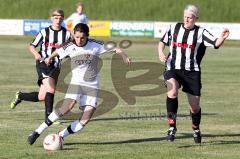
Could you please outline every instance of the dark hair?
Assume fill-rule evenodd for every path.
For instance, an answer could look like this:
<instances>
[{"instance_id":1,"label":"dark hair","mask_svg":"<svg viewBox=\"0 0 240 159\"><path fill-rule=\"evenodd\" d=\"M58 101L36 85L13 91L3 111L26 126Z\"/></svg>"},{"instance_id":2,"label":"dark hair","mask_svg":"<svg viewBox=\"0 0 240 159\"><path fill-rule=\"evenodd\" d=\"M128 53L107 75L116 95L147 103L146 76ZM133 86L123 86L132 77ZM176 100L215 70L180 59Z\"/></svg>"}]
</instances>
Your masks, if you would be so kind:
<instances>
[{"instance_id":1,"label":"dark hair","mask_svg":"<svg viewBox=\"0 0 240 159\"><path fill-rule=\"evenodd\" d=\"M78 23L74 28L74 33L77 32L85 33L88 37L89 35L89 28L87 24L82 23Z\"/></svg>"}]
</instances>

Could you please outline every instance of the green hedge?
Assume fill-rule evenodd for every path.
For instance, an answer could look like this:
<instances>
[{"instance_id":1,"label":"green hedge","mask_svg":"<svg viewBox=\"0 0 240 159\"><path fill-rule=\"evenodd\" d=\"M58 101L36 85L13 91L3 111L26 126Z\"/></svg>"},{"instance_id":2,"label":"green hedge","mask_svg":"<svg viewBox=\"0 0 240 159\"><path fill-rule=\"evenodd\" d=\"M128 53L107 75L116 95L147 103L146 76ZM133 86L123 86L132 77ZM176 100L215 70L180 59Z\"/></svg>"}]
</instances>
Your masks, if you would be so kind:
<instances>
[{"instance_id":1,"label":"green hedge","mask_svg":"<svg viewBox=\"0 0 240 159\"><path fill-rule=\"evenodd\" d=\"M182 11L185 5L189 3L198 4L200 7L200 21L217 22L240 22L239 14L240 4L238 0L81 0L85 5L85 10L88 16L92 20L134 20L157 21L182 21ZM61 8L65 10L66 16L70 15L71 13L75 11L75 4L80 0L0 0L0 19L44 19L48 19L50 9L55 8Z\"/></svg>"}]
</instances>

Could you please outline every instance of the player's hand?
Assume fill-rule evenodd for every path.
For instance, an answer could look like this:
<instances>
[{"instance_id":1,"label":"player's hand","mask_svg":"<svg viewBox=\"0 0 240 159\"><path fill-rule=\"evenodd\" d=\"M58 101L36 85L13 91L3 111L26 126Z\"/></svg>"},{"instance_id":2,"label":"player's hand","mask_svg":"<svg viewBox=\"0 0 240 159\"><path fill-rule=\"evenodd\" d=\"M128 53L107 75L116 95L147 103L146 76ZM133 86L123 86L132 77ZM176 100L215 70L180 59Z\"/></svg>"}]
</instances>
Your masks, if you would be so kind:
<instances>
[{"instance_id":1,"label":"player's hand","mask_svg":"<svg viewBox=\"0 0 240 159\"><path fill-rule=\"evenodd\" d=\"M123 59L125 64L127 64L129 67L132 63L131 58L127 57L124 57Z\"/></svg>"},{"instance_id":2,"label":"player's hand","mask_svg":"<svg viewBox=\"0 0 240 159\"><path fill-rule=\"evenodd\" d=\"M47 58L43 61L47 64L45 65L50 65L51 62L53 62L49 59L51 58Z\"/></svg>"},{"instance_id":3,"label":"player's hand","mask_svg":"<svg viewBox=\"0 0 240 159\"><path fill-rule=\"evenodd\" d=\"M159 57L160 61L165 63L167 60L167 59L166 55L162 54L159 54Z\"/></svg>"},{"instance_id":4,"label":"player's hand","mask_svg":"<svg viewBox=\"0 0 240 159\"><path fill-rule=\"evenodd\" d=\"M227 29L225 28L222 33L221 36L223 39L226 39L229 35L230 34L229 29Z\"/></svg>"},{"instance_id":5,"label":"player's hand","mask_svg":"<svg viewBox=\"0 0 240 159\"><path fill-rule=\"evenodd\" d=\"M41 57L41 55L39 54L35 54L34 57L36 61L40 61Z\"/></svg>"}]
</instances>

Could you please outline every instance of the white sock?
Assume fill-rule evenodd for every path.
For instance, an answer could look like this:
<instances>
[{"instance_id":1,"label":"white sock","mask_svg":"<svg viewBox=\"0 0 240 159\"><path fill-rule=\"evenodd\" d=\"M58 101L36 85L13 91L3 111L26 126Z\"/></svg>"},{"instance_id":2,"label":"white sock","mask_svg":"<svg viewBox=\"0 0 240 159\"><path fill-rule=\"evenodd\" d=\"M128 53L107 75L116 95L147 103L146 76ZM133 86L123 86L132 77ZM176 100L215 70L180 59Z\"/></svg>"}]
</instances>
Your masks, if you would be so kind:
<instances>
[{"instance_id":1,"label":"white sock","mask_svg":"<svg viewBox=\"0 0 240 159\"><path fill-rule=\"evenodd\" d=\"M59 133L60 136L64 138L65 137L72 133L75 133L81 130L81 128L82 130L84 126L81 124L79 120L77 120L73 122L72 121L71 125L68 126L68 128L66 128ZM69 130L70 128L71 130L70 131L73 131L71 132L69 132Z\"/></svg>"},{"instance_id":2,"label":"white sock","mask_svg":"<svg viewBox=\"0 0 240 159\"><path fill-rule=\"evenodd\" d=\"M50 126L49 124L48 126L46 122L43 122L35 131L39 134L40 134ZM59 118L58 114L54 111L48 116L48 120L52 121L51 122L51 123L55 121Z\"/></svg>"},{"instance_id":3,"label":"white sock","mask_svg":"<svg viewBox=\"0 0 240 159\"><path fill-rule=\"evenodd\" d=\"M48 128L48 126L44 121L35 131L39 134L41 134L44 130Z\"/></svg>"},{"instance_id":4,"label":"white sock","mask_svg":"<svg viewBox=\"0 0 240 159\"><path fill-rule=\"evenodd\" d=\"M59 115L54 111L48 116L48 118L51 122L55 122L58 118L59 120Z\"/></svg>"}]
</instances>

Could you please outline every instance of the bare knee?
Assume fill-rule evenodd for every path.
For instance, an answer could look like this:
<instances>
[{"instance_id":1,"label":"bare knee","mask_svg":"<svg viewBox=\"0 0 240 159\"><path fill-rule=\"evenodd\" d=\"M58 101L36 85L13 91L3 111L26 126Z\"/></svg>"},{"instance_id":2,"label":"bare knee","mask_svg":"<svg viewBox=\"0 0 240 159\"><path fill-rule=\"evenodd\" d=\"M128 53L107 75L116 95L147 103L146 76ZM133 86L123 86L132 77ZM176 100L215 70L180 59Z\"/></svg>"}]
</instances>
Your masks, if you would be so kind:
<instances>
[{"instance_id":1,"label":"bare knee","mask_svg":"<svg viewBox=\"0 0 240 159\"><path fill-rule=\"evenodd\" d=\"M44 93L40 93L39 91L38 97L39 101L44 101L45 99L46 94Z\"/></svg>"},{"instance_id":2,"label":"bare knee","mask_svg":"<svg viewBox=\"0 0 240 159\"><path fill-rule=\"evenodd\" d=\"M172 92L168 92L167 95L169 98L176 98L178 96L178 92L176 91L170 91Z\"/></svg>"},{"instance_id":3,"label":"bare knee","mask_svg":"<svg viewBox=\"0 0 240 159\"><path fill-rule=\"evenodd\" d=\"M195 114L199 112L200 108L200 106L198 105L190 105L190 111Z\"/></svg>"},{"instance_id":4,"label":"bare knee","mask_svg":"<svg viewBox=\"0 0 240 159\"><path fill-rule=\"evenodd\" d=\"M167 92L167 96L170 98L176 98L178 95L179 84L178 83L175 79L172 78L166 82L168 91Z\"/></svg>"}]
</instances>

